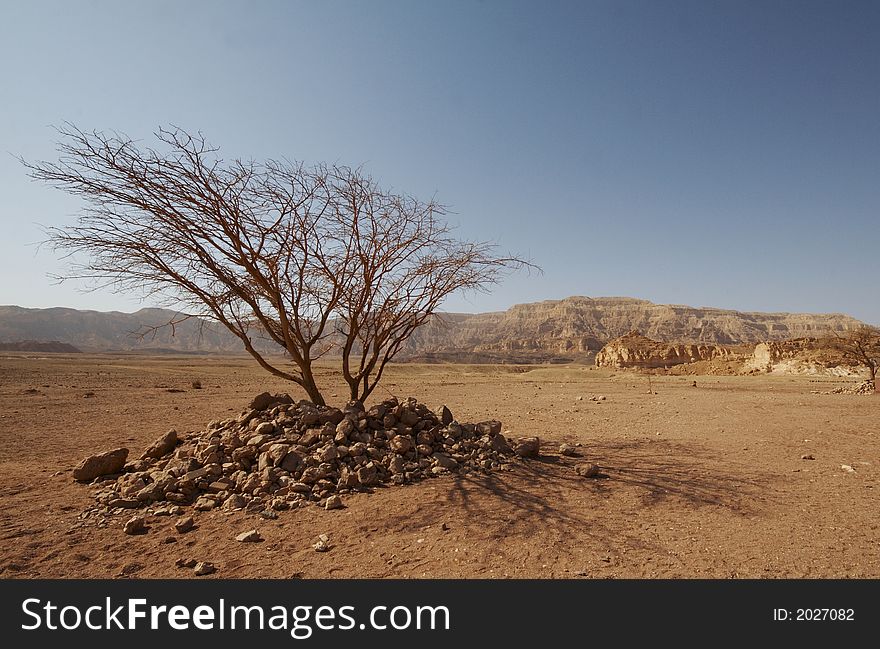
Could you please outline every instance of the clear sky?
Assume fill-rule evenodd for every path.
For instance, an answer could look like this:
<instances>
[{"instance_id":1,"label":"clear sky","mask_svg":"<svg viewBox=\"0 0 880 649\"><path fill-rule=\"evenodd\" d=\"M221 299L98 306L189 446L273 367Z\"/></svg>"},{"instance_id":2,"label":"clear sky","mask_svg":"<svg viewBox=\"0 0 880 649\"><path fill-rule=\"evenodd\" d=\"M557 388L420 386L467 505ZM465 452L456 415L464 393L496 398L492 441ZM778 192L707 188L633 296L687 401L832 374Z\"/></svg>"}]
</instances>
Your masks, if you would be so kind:
<instances>
[{"instance_id":1,"label":"clear sky","mask_svg":"<svg viewBox=\"0 0 880 649\"><path fill-rule=\"evenodd\" d=\"M284 2L50 2L0 0L0 304L130 310L144 306L133 298L102 292L82 294L74 284L53 285L46 275L62 268L52 252L32 245L42 237L38 224L61 225L76 216L79 200L29 180L14 155L36 160L54 157L55 126L66 120L86 129L114 129L145 140L159 124L201 130L230 157L279 157L360 165L390 187L451 205L462 237L495 240L504 248L528 256L545 269L543 275L516 275L489 294L448 300L446 310L497 311L516 303L578 295L625 295L659 302L766 311L844 312L880 324L880 2L746 0L527 2L332 1Z\"/></svg>"}]
</instances>

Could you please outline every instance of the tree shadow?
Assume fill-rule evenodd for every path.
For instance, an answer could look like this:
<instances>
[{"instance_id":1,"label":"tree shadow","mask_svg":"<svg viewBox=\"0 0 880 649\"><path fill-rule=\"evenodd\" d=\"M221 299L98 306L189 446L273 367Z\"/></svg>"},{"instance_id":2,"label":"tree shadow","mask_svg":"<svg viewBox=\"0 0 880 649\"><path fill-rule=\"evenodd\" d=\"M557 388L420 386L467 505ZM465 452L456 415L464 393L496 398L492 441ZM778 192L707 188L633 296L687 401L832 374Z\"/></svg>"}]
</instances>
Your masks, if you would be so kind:
<instances>
[{"instance_id":1,"label":"tree shadow","mask_svg":"<svg viewBox=\"0 0 880 649\"><path fill-rule=\"evenodd\" d=\"M398 524L415 527L436 523L439 515L449 514L456 519L483 527L486 535L500 538L511 534L524 535L555 530L564 535L570 528L577 528L578 534L602 539L615 538L632 547L647 547L645 539L625 531L615 520L621 513L607 508L619 506L621 493L638 507L721 508L739 516L746 516L769 499L769 485L777 476L732 463L725 457L699 446L649 440L590 444L582 458L551 455L515 463L511 472L453 474L448 490L439 489L435 506L400 515ZM576 473L575 466L587 462L599 464L602 472L595 478L584 478Z\"/></svg>"},{"instance_id":2,"label":"tree shadow","mask_svg":"<svg viewBox=\"0 0 880 649\"><path fill-rule=\"evenodd\" d=\"M770 485L778 476L732 461L727 457L695 444L684 444L658 440L635 440L591 444L588 448L588 459L602 467L602 480L597 483L596 490L600 492L614 488L615 483L633 486L641 489L640 502L646 506L655 506L672 499L692 508L713 506L744 514L753 512L757 504L772 501Z\"/></svg>"}]
</instances>

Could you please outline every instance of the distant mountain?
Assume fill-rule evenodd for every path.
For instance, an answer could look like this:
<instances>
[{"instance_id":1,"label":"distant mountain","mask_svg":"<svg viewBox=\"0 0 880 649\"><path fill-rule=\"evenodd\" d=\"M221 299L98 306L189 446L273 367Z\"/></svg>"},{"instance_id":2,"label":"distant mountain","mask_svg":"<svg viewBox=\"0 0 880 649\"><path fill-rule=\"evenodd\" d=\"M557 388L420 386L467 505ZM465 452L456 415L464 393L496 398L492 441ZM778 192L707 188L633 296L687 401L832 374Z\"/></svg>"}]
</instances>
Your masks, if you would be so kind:
<instances>
[{"instance_id":1,"label":"distant mountain","mask_svg":"<svg viewBox=\"0 0 880 649\"><path fill-rule=\"evenodd\" d=\"M83 353L79 349L69 344L56 341L41 342L41 341L26 340L16 342L0 343L0 351L34 352L47 353Z\"/></svg>"},{"instance_id":2,"label":"distant mountain","mask_svg":"<svg viewBox=\"0 0 880 649\"><path fill-rule=\"evenodd\" d=\"M608 297L604 298L572 297L561 300L517 305L503 312L475 314L443 314L417 331L404 351L405 356L427 360L466 360L474 362L501 362L507 360L563 360L590 356L608 342L635 330L656 341L690 343L737 344L782 340L827 334L831 331L844 331L862 323L843 314L750 313L719 309L657 304L633 298ZM149 351L219 353L242 352L241 342L220 326L193 318L171 328L161 326L175 318L175 312L161 309L143 309L134 313L83 311L63 308L29 309L13 306L0 306L0 343L26 340L63 341L86 351Z\"/></svg>"},{"instance_id":3,"label":"distant mountain","mask_svg":"<svg viewBox=\"0 0 880 649\"><path fill-rule=\"evenodd\" d=\"M84 351L129 351L136 350L162 352L203 352L224 353L241 351L241 341L216 324L193 318L175 325L173 329L164 325L181 317L179 313L166 309L146 308L133 313L105 312L64 308L30 309L13 306L0 306L0 342L15 342L25 340L56 340L71 344Z\"/></svg>"}]
</instances>

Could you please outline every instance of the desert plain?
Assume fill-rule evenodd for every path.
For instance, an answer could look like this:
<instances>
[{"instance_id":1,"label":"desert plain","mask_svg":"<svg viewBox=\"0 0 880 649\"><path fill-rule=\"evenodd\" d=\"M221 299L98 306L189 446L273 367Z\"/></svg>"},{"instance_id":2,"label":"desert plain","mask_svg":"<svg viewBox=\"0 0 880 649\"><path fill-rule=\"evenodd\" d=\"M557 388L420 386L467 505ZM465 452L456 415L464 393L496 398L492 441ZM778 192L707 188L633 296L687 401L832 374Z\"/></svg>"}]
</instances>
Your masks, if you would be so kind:
<instances>
[{"instance_id":1,"label":"desert plain","mask_svg":"<svg viewBox=\"0 0 880 649\"><path fill-rule=\"evenodd\" d=\"M382 487L344 497L345 508L329 511L313 505L280 512L274 521L243 511L193 512L196 528L185 534L175 533L172 516L147 516L148 533L133 536L122 533L131 510L100 520L82 515L94 502L94 487L74 482L71 469L86 455L124 445L136 456L168 428L183 434L202 430L210 420L238 415L257 392L287 392L296 400L305 396L297 387L267 374L247 357L6 353L0 361L0 578L193 578L193 570L177 566L179 560L209 561L217 567L215 578L880 578L880 396L829 393L854 379L801 376L651 376L585 365L392 364L371 400L412 396L431 406L446 404L460 421L500 420L511 436L537 435L542 441L541 458L514 462L512 470L436 477L411 485ZM321 367L317 377L331 405L344 406L347 390L331 364ZM601 466L599 478L582 478L573 468L586 461ZM258 543L237 543L236 534L256 528L264 540ZM312 546L321 533L330 537L331 551L317 553ZM578 458L559 455L561 443L576 445Z\"/></svg>"}]
</instances>

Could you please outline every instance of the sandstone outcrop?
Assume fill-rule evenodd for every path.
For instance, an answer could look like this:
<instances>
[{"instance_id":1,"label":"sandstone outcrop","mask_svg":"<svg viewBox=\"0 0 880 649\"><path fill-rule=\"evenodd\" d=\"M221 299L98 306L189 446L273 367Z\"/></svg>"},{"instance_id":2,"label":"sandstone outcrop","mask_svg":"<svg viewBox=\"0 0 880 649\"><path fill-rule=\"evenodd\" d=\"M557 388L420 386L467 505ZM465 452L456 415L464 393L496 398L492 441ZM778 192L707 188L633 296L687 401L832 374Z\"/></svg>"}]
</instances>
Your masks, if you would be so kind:
<instances>
[{"instance_id":1,"label":"sandstone outcrop","mask_svg":"<svg viewBox=\"0 0 880 649\"><path fill-rule=\"evenodd\" d=\"M753 373L799 374L815 374L845 376L858 376L862 371L832 346L827 339L808 337L783 341L772 341L760 343L756 346L751 357L746 360L743 370Z\"/></svg>"},{"instance_id":2,"label":"sandstone outcrop","mask_svg":"<svg viewBox=\"0 0 880 649\"><path fill-rule=\"evenodd\" d=\"M732 360L740 358L740 354L734 350L720 345L698 344L670 344L653 340L636 331L632 331L610 342L602 348L596 356L595 362L598 367L651 369L666 368L681 364L714 360Z\"/></svg>"}]
</instances>

